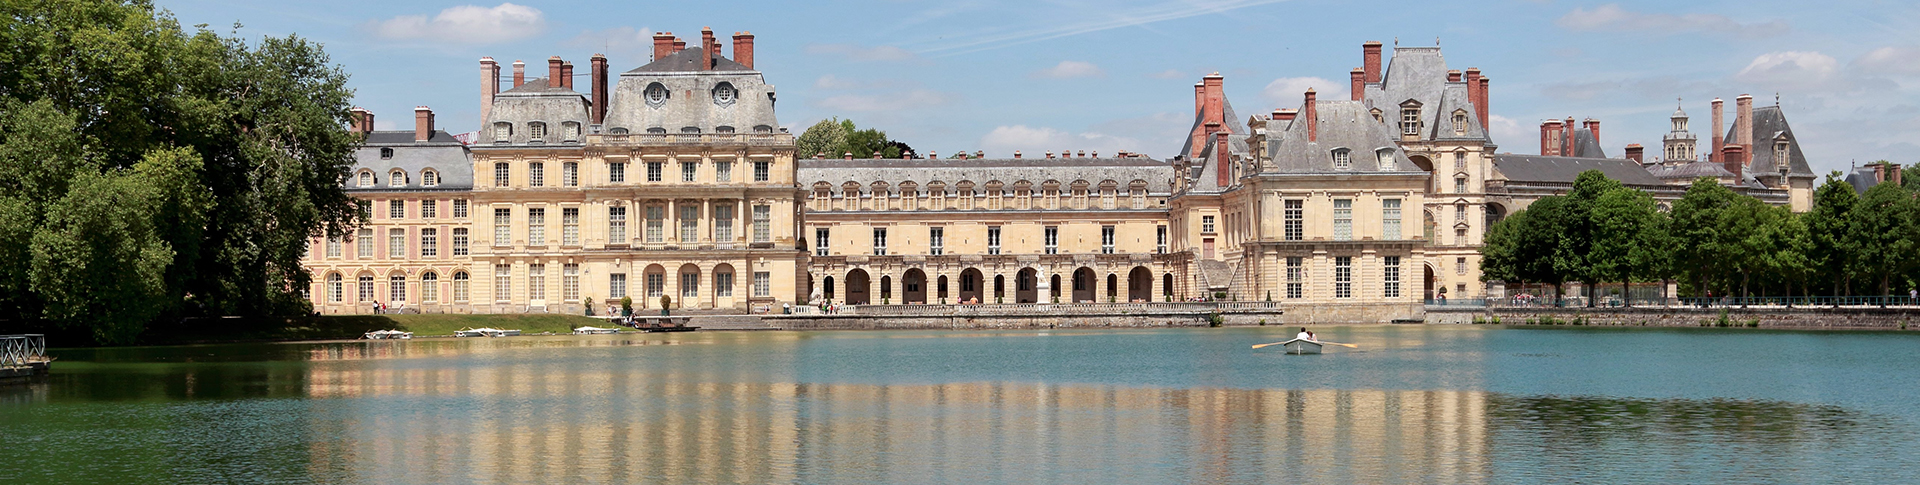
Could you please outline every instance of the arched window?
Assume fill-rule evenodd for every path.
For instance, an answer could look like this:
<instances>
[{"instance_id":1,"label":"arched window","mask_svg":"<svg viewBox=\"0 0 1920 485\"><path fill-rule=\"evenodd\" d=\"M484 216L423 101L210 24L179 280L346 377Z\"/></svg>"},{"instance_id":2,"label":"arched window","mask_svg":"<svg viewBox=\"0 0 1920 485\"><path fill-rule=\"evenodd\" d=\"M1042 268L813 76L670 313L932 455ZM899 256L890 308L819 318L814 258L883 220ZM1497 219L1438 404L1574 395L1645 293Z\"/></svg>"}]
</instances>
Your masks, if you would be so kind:
<instances>
[{"instance_id":1,"label":"arched window","mask_svg":"<svg viewBox=\"0 0 1920 485\"><path fill-rule=\"evenodd\" d=\"M464 302L468 300L468 294L469 274L464 271L458 271L453 275L452 290L452 297L455 302Z\"/></svg>"},{"instance_id":2,"label":"arched window","mask_svg":"<svg viewBox=\"0 0 1920 485\"><path fill-rule=\"evenodd\" d=\"M651 127L646 130L648 134L666 134L667 130L662 127Z\"/></svg>"},{"instance_id":3,"label":"arched window","mask_svg":"<svg viewBox=\"0 0 1920 485\"><path fill-rule=\"evenodd\" d=\"M1351 170L1351 164L1350 149L1342 148L1336 148L1331 152L1333 163L1334 170Z\"/></svg>"},{"instance_id":4,"label":"arched window","mask_svg":"<svg viewBox=\"0 0 1920 485\"><path fill-rule=\"evenodd\" d=\"M1419 103L1415 101L1410 100L1401 105L1400 129L1401 135L1418 135L1421 127L1421 107Z\"/></svg>"},{"instance_id":5,"label":"arched window","mask_svg":"<svg viewBox=\"0 0 1920 485\"><path fill-rule=\"evenodd\" d=\"M327 297L329 302L338 303L342 302L344 298L343 278L341 274L337 273L331 273L326 276L326 287Z\"/></svg>"},{"instance_id":6,"label":"arched window","mask_svg":"<svg viewBox=\"0 0 1920 485\"><path fill-rule=\"evenodd\" d=\"M362 275L357 278L357 291L358 301L364 302L373 301L375 296L374 291L374 276L370 275Z\"/></svg>"},{"instance_id":7,"label":"arched window","mask_svg":"<svg viewBox=\"0 0 1920 485\"><path fill-rule=\"evenodd\" d=\"M722 125L715 128L715 132L718 133L730 134L736 132L735 128L731 126L726 126Z\"/></svg>"},{"instance_id":8,"label":"arched window","mask_svg":"<svg viewBox=\"0 0 1920 485\"><path fill-rule=\"evenodd\" d=\"M691 126L685 126L680 129L680 133L687 134L697 134L702 132L699 127Z\"/></svg>"},{"instance_id":9,"label":"arched window","mask_svg":"<svg viewBox=\"0 0 1920 485\"><path fill-rule=\"evenodd\" d=\"M439 185L439 177L436 171L429 169L427 170L423 170L422 175L422 186L429 187L433 187Z\"/></svg>"},{"instance_id":10,"label":"arched window","mask_svg":"<svg viewBox=\"0 0 1920 485\"><path fill-rule=\"evenodd\" d=\"M1468 120L1467 113L1463 110L1456 110L1452 116L1452 124L1455 135L1465 135L1467 130Z\"/></svg>"},{"instance_id":11,"label":"arched window","mask_svg":"<svg viewBox=\"0 0 1920 485\"><path fill-rule=\"evenodd\" d=\"M433 303L438 301L437 273L430 270L423 272L420 279L421 283L420 290L421 301L425 303Z\"/></svg>"},{"instance_id":12,"label":"arched window","mask_svg":"<svg viewBox=\"0 0 1920 485\"><path fill-rule=\"evenodd\" d=\"M395 170L389 173L389 185L392 187L401 187L406 185L407 176L405 172L401 170Z\"/></svg>"},{"instance_id":13,"label":"arched window","mask_svg":"<svg viewBox=\"0 0 1920 485\"><path fill-rule=\"evenodd\" d=\"M368 171L361 171L358 176L358 181L357 185L360 187L372 187L374 183L373 174Z\"/></svg>"},{"instance_id":14,"label":"arched window","mask_svg":"<svg viewBox=\"0 0 1920 485\"><path fill-rule=\"evenodd\" d=\"M389 281L389 287L390 291L389 302L403 302L407 301L405 274L395 273L390 276Z\"/></svg>"},{"instance_id":15,"label":"arched window","mask_svg":"<svg viewBox=\"0 0 1920 485\"><path fill-rule=\"evenodd\" d=\"M609 130L610 134L619 135L624 135L629 134L629 129L622 127L616 127Z\"/></svg>"}]
</instances>

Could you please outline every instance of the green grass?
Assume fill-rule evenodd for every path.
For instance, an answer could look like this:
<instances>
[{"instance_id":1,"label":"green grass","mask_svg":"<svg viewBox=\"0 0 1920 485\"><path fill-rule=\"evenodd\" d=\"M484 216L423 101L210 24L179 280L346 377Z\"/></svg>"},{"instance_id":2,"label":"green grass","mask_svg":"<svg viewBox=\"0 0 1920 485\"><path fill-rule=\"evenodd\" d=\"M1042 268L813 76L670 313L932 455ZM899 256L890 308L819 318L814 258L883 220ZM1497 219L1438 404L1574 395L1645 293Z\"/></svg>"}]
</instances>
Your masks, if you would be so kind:
<instances>
[{"instance_id":1,"label":"green grass","mask_svg":"<svg viewBox=\"0 0 1920 485\"><path fill-rule=\"evenodd\" d=\"M140 343L147 345L252 341L358 339L367 331L391 329L414 332L416 337L450 335L458 329L487 327L520 330L528 334L547 332L570 333L574 327L590 325L604 327L610 326L605 320L573 315L544 314L465 315L453 314L430 314L426 315L353 315L268 319L223 318L189 320L177 325L151 327L142 335Z\"/></svg>"}]
</instances>

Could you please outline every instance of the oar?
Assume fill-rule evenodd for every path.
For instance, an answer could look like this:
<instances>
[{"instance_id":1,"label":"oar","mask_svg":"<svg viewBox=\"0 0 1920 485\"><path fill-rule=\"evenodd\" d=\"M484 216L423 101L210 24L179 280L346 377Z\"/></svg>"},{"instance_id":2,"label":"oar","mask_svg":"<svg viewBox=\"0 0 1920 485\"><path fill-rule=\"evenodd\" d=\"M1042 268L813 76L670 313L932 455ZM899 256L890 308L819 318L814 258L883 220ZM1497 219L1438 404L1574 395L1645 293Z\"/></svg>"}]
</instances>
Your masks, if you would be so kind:
<instances>
[{"instance_id":1,"label":"oar","mask_svg":"<svg viewBox=\"0 0 1920 485\"><path fill-rule=\"evenodd\" d=\"M1253 344L1252 349L1258 349L1270 346L1283 344L1287 342L1286 341L1278 342L1262 344L1254 345Z\"/></svg>"}]
</instances>

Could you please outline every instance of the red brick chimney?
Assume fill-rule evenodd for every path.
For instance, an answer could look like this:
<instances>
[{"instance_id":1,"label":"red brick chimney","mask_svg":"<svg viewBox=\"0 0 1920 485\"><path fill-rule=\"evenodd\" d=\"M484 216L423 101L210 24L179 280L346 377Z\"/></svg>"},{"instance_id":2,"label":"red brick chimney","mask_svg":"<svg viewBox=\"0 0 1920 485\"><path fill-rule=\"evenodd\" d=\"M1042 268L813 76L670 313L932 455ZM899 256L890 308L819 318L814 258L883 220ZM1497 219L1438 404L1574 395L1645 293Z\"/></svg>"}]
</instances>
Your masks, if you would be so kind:
<instances>
[{"instance_id":1,"label":"red brick chimney","mask_svg":"<svg viewBox=\"0 0 1920 485\"><path fill-rule=\"evenodd\" d=\"M1364 99L1365 71L1360 68L1354 68L1350 73L1350 99L1354 101L1360 101Z\"/></svg>"},{"instance_id":2,"label":"red brick chimney","mask_svg":"<svg viewBox=\"0 0 1920 485\"><path fill-rule=\"evenodd\" d=\"M734 55L733 60L741 64L750 69L754 69L754 40L755 36L748 31L743 31L733 35L733 51Z\"/></svg>"},{"instance_id":3,"label":"red brick chimney","mask_svg":"<svg viewBox=\"0 0 1920 485\"><path fill-rule=\"evenodd\" d=\"M1560 120L1547 120L1541 124L1540 130L1541 134L1540 155L1549 156L1562 156L1562 151L1561 147L1563 132Z\"/></svg>"},{"instance_id":4,"label":"red brick chimney","mask_svg":"<svg viewBox=\"0 0 1920 485\"><path fill-rule=\"evenodd\" d=\"M1022 157L1022 152L1017 150L1015 152L1014 150L1013 158L1017 159L1021 159Z\"/></svg>"},{"instance_id":5,"label":"red brick chimney","mask_svg":"<svg viewBox=\"0 0 1920 485\"><path fill-rule=\"evenodd\" d=\"M670 32L658 32L653 35L653 50L652 59L657 61L671 55L674 51L674 43L675 39Z\"/></svg>"},{"instance_id":6,"label":"red brick chimney","mask_svg":"<svg viewBox=\"0 0 1920 485\"><path fill-rule=\"evenodd\" d=\"M431 109L426 106L419 106L415 108L416 119L415 142L424 142L429 141L434 129L434 115Z\"/></svg>"},{"instance_id":7,"label":"red brick chimney","mask_svg":"<svg viewBox=\"0 0 1920 485\"><path fill-rule=\"evenodd\" d=\"M1226 122L1223 105L1224 101L1223 76L1216 72L1203 77L1203 83L1206 89L1205 110L1205 121L1209 123L1219 123L1224 129Z\"/></svg>"},{"instance_id":8,"label":"red brick chimney","mask_svg":"<svg viewBox=\"0 0 1920 485\"><path fill-rule=\"evenodd\" d=\"M1728 171L1734 174L1735 178L1735 182L1739 182L1744 177L1745 159L1745 150L1743 146L1735 144L1727 144L1722 151L1722 165Z\"/></svg>"},{"instance_id":9,"label":"red brick chimney","mask_svg":"<svg viewBox=\"0 0 1920 485\"><path fill-rule=\"evenodd\" d=\"M563 67L564 61L558 56L553 56L548 59L549 70L547 82L547 87L562 87Z\"/></svg>"},{"instance_id":10,"label":"red brick chimney","mask_svg":"<svg viewBox=\"0 0 1920 485\"><path fill-rule=\"evenodd\" d=\"M1317 110L1317 94L1311 87L1304 93L1303 112L1302 116L1307 125L1308 142L1317 142L1317 127L1318 123Z\"/></svg>"},{"instance_id":11,"label":"red brick chimney","mask_svg":"<svg viewBox=\"0 0 1920 485\"><path fill-rule=\"evenodd\" d=\"M570 62L564 62L562 68L561 87L572 89L574 86L574 65Z\"/></svg>"},{"instance_id":12,"label":"red brick chimney","mask_svg":"<svg viewBox=\"0 0 1920 485\"><path fill-rule=\"evenodd\" d=\"M350 111L350 131L356 133L365 134L372 131L374 116L372 112L360 107L353 107Z\"/></svg>"},{"instance_id":13,"label":"red brick chimney","mask_svg":"<svg viewBox=\"0 0 1920 485\"><path fill-rule=\"evenodd\" d=\"M1363 44L1363 67L1365 74L1365 83L1379 83L1382 75L1381 66L1382 43L1377 41L1368 41Z\"/></svg>"},{"instance_id":14,"label":"red brick chimney","mask_svg":"<svg viewBox=\"0 0 1920 485\"><path fill-rule=\"evenodd\" d=\"M1561 126L1562 130L1560 147L1562 156L1574 156L1575 123L1575 119L1569 115Z\"/></svg>"},{"instance_id":15,"label":"red brick chimney","mask_svg":"<svg viewBox=\"0 0 1920 485\"><path fill-rule=\"evenodd\" d=\"M1290 122L1297 118L1298 111L1293 109L1277 109L1274 113L1274 120L1281 121Z\"/></svg>"},{"instance_id":16,"label":"red brick chimney","mask_svg":"<svg viewBox=\"0 0 1920 485\"><path fill-rule=\"evenodd\" d=\"M1448 70L1447 73L1447 82L1462 82L1462 72L1458 70Z\"/></svg>"},{"instance_id":17,"label":"red brick chimney","mask_svg":"<svg viewBox=\"0 0 1920 485\"><path fill-rule=\"evenodd\" d=\"M1710 161L1715 162L1722 162L1722 153L1725 143L1723 132L1725 128L1723 114L1723 101L1719 98L1715 98L1711 101L1712 121L1711 136L1712 150L1709 157Z\"/></svg>"},{"instance_id":18,"label":"red brick chimney","mask_svg":"<svg viewBox=\"0 0 1920 485\"><path fill-rule=\"evenodd\" d=\"M608 61L604 55L596 53L590 58L591 72L590 85L591 93L590 97L593 111L591 115L593 124L602 124L606 115L609 94L608 89Z\"/></svg>"},{"instance_id":19,"label":"red brick chimney","mask_svg":"<svg viewBox=\"0 0 1920 485\"><path fill-rule=\"evenodd\" d=\"M1229 168L1230 160L1230 149L1228 139L1230 133L1226 131L1221 131L1213 134L1213 153L1215 161L1216 181L1220 187L1226 187L1231 185L1232 179Z\"/></svg>"},{"instance_id":20,"label":"red brick chimney","mask_svg":"<svg viewBox=\"0 0 1920 485\"><path fill-rule=\"evenodd\" d=\"M1468 101L1475 106L1475 115L1480 118L1483 124L1485 116L1481 114L1481 106L1483 102L1480 82L1481 78L1481 71L1476 67L1469 67L1465 72L1465 80L1467 87L1469 97Z\"/></svg>"},{"instance_id":21,"label":"red brick chimney","mask_svg":"<svg viewBox=\"0 0 1920 485\"><path fill-rule=\"evenodd\" d=\"M674 36L673 40L672 49L673 53L677 53L686 49L686 45L687 45L685 40Z\"/></svg>"},{"instance_id":22,"label":"red brick chimney","mask_svg":"<svg viewBox=\"0 0 1920 485\"><path fill-rule=\"evenodd\" d=\"M492 57L482 57L480 61L480 69L482 77L481 104L481 120L484 125L489 119L491 107L494 98L498 92L499 80L499 65Z\"/></svg>"},{"instance_id":23,"label":"red brick chimney","mask_svg":"<svg viewBox=\"0 0 1920 485\"><path fill-rule=\"evenodd\" d=\"M1643 157L1644 151L1643 145L1637 144L1630 144L1625 147L1625 157L1637 163L1644 163Z\"/></svg>"},{"instance_id":24,"label":"red brick chimney","mask_svg":"<svg viewBox=\"0 0 1920 485\"><path fill-rule=\"evenodd\" d=\"M522 60L517 60L512 64L513 72L513 85L515 89L523 85L525 81L525 64Z\"/></svg>"},{"instance_id":25,"label":"red brick chimney","mask_svg":"<svg viewBox=\"0 0 1920 485\"><path fill-rule=\"evenodd\" d=\"M1476 104L1479 117L1485 131L1490 131L1490 93L1489 89L1490 81L1490 77L1480 77L1478 82L1479 90L1479 99Z\"/></svg>"},{"instance_id":26,"label":"red brick chimney","mask_svg":"<svg viewBox=\"0 0 1920 485\"><path fill-rule=\"evenodd\" d=\"M714 34L710 27L703 27L701 33L701 47L702 49L700 70L711 70L713 65L713 55L718 46L716 43Z\"/></svg>"},{"instance_id":27,"label":"red brick chimney","mask_svg":"<svg viewBox=\"0 0 1920 485\"><path fill-rule=\"evenodd\" d=\"M1752 128L1753 118L1753 97L1745 93L1736 98L1736 116L1733 126L1733 132L1729 134L1731 139L1728 143L1737 144L1743 146L1743 152L1750 155L1753 150L1753 132Z\"/></svg>"}]
</instances>

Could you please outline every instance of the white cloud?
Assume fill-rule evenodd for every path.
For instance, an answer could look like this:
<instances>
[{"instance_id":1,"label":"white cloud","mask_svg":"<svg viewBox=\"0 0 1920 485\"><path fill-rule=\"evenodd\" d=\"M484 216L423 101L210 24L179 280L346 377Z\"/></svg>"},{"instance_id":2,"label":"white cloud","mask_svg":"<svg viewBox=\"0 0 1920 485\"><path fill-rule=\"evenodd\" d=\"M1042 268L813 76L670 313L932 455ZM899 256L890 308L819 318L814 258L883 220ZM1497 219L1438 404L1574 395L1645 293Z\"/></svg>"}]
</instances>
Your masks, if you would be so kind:
<instances>
[{"instance_id":1,"label":"white cloud","mask_svg":"<svg viewBox=\"0 0 1920 485\"><path fill-rule=\"evenodd\" d=\"M1526 153L1533 152L1529 149L1528 140L1537 140L1537 132L1529 133L1527 128L1514 120L1495 114L1490 114L1488 126L1491 138L1508 152Z\"/></svg>"},{"instance_id":2,"label":"white cloud","mask_svg":"<svg viewBox=\"0 0 1920 485\"><path fill-rule=\"evenodd\" d=\"M852 89L861 86L858 82L851 80L840 78L831 74L826 74L815 80L814 87L818 89Z\"/></svg>"},{"instance_id":3,"label":"white cloud","mask_svg":"<svg viewBox=\"0 0 1920 485\"><path fill-rule=\"evenodd\" d=\"M815 103L818 107L829 110L849 112L892 112L938 106L953 102L957 97L947 93L924 89L917 89L909 91L872 94L848 94L832 96Z\"/></svg>"},{"instance_id":4,"label":"white cloud","mask_svg":"<svg viewBox=\"0 0 1920 485\"><path fill-rule=\"evenodd\" d=\"M642 63L650 62L652 53L652 37L655 32L645 26L637 28L628 26L597 31L589 30L583 31L567 42L568 45L593 49L612 58L628 62Z\"/></svg>"},{"instance_id":5,"label":"white cloud","mask_svg":"<svg viewBox=\"0 0 1920 485\"><path fill-rule=\"evenodd\" d=\"M431 19L423 15L404 15L385 20L371 21L368 26L376 36L390 39L410 40L415 39L453 43L474 44L504 43L527 39L544 33L547 23L543 13L535 8L509 3L503 3L491 8L472 5L455 6L443 10Z\"/></svg>"},{"instance_id":6,"label":"white cloud","mask_svg":"<svg viewBox=\"0 0 1920 485\"><path fill-rule=\"evenodd\" d=\"M994 157L1011 157L1014 151L1022 151L1024 157L1044 157L1045 152L1064 150L1099 152L1108 156L1122 150L1139 151L1142 143L1136 139L1095 132L1072 133L1047 127L1030 127L1023 125L1002 126L995 128L980 139L980 146Z\"/></svg>"},{"instance_id":7,"label":"white cloud","mask_svg":"<svg viewBox=\"0 0 1920 485\"><path fill-rule=\"evenodd\" d=\"M1035 71L1028 75L1033 78L1064 79L1090 77L1105 77L1105 72L1097 66L1091 63L1082 61L1063 61L1055 66Z\"/></svg>"},{"instance_id":8,"label":"white cloud","mask_svg":"<svg viewBox=\"0 0 1920 485\"><path fill-rule=\"evenodd\" d=\"M1838 61L1822 53L1809 51L1783 51L1760 55L1734 77L1738 80L1772 88L1807 89L1830 87L1829 82L1834 80L1839 67Z\"/></svg>"},{"instance_id":9,"label":"white cloud","mask_svg":"<svg viewBox=\"0 0 1920 485\"><path fill-rule=\"evenodd\" d=\"M1157 79L1176 79L1184 77L1186 75L1178 70L1172 69L1151 74L1148 76Z\"/></svg>"},{"instance_id":10,"label":"white cloud","mask_svg":"<svg viewBox=\"0 0 1920 485\"><path fill-rule=\"evenodd\" d=\"M1618 4L1605 4L1590 10L1578 7L1555 22L1558 26L1577 31L1645 31L1657 33L1697 32L1725 34L1743 37L1765 37L1783 34L1791 29L1786 22L1776 20L1767 22L1743 23L1722 15L1710 14L1689 14L1679 15L1635 12L1624 9Z\"/></svg>"},{"instance_id":11,"label":"white cloud","mask_svg":"<svg viewBox=\"0 0 1920 485\"><path fill-rule=\"evenodd\" d=\"M1293 77L1289 78L1278 78L1266 85L1260 94L1263 99L1277 107L1298 107L1304 100L1304 92L1310 88L1314 89L1318 99L1329 100L1349 99L1349 90L1346 82L1338 83L1319 77Z\"/></svg>"},{"instance_id":12,"label":"white cloud","mask_svg":"<svg viewBox=\"0 0 1920 485\"><path fill-rule=\"evenodd\" d=\"M1852 65L1864 71L1877 73L1896 74L1920 74L1920 46L1887 46L1872 51L1854 60Z\"/></svg>"},{"instance_id":13,"label":"white cloud","mask_svg":"<svg viewBox=\"0 0 1920 485\"><path fill-rule=\"evenodd\" d=\"M841 56L855 61L880 62L889 62L912 61L920 60L919 56L910 51L894 46L883 46L867 47L850 44L816 44L805 47L806 54Z\"/></svg>"}]
</instances>

